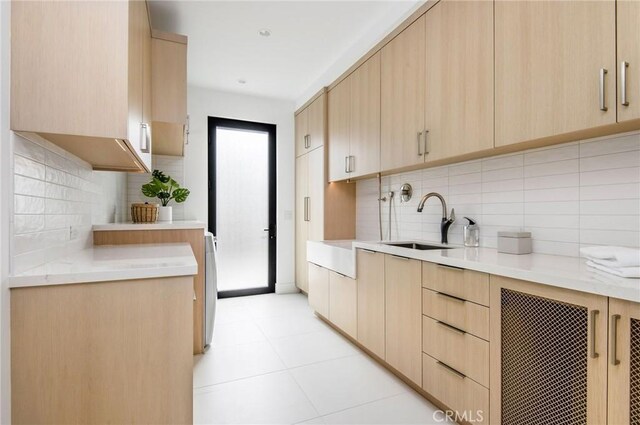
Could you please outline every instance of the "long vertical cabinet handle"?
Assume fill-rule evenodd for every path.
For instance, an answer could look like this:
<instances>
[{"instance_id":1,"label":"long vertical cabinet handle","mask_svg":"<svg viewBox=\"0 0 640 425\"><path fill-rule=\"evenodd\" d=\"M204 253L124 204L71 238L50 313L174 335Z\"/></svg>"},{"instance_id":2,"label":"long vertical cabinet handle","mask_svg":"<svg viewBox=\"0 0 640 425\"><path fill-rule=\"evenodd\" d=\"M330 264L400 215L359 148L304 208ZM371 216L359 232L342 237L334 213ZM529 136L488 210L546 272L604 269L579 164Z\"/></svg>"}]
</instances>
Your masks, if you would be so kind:
<instances>
[{"instance_id":1,"label":"long vertical cabinet handle","mask_svg":"<svg viewBox=\"0 0 640 425\"><path fill-rule=\"evenodd\" d=\"M592 310L590 313L591 328L590 341L590 357L595 359L599 357L599 353L597 353L596 348L596 323L597 317L599 313L599 310Z\"/></svg>"},{"instance_id":2,"label":"long vertical cabinet handle","mask_svg":"<svg viewBox=\"0 0 640 425\"><path fill-rule=\"evenodd\" d=\"M347 174L351 172L350 167L350 156L345 156L345 173Z\"/></svg>"},{"instance_id":3,"label":"long vertical cabinet handle","mask_svg":"<svg viewBox=\"0 0 640 425\"><path fill-rule=\"evenodd\" d=\"M422 132L417 132L417 155L419 156L423 156L421 140L422 134Z\"/></svg>"},{"instance_id":4,"label":"long vertical cabinet handle","mask_svg":"<svg viewBox=\"0 0 640 425\"><path fill-rule=\"evenodd\" d=\"M625 106L629 106L629 102L627 98L627 68L629 67L629 63L625 61L620 63L621 91L621 105Z\"/></svg>"},{"instance_id":5,"label":"long vertical cabinet handle","mask_svg":"<svg viewBox=\"0 0 640 425\"><path fill-rule=\"evenodd\" d=\"M429 143L428 138L429 130L424 130L424 149L425 155L428 155L430 152Z\"/></svg>"},{"instance_id":6,"label":"long vertical cabinet handle","mask_svg":"<svg viewBox=\"0 0 640 425\"><path fill-rule=\"evenodd\" d=\"M353 172L355 168L355 157L353 156L349 156L349 168L348 166L349 173L353 173Z\"/></svg>"},{"instance_id":7,"label":"long vertical cabinet handle","mask_svg":"<svg viewBox=\"0 0 640 425\"><path fill-rule=\"evenodd\" d=\"M304 221L310 221L309 218L309 197L305 197L304 200Z\"/></svg>"},{"instance_id":8,"label":"long vertical cabinet handle","mask_svg":"<svg viewBox=\"0 0 640 425\"><path fill-rule=\"evenodd\" d=\"M611 338L611 364L615 366L620 364L620 360L617 357L617 326L620 319L621 315L617 314L611 315L611 326L610 330Z\"/></svg>"},{"instance_id":9,"label":"long vertical cabinet handle","mask_svg":"<svg viewBox=\"0 0 640 425\"><path fill-rule=\"evenodd\" d=\"M605 77L608 72L608 70L604 68L600 68L599 81L599 109L602 111L607 111L608 109L606 105L606 100L605 81Z\"/></svg>"},{"instance_id":10,"label":"long vertical cabinet handle","mask_svg":"<svg viewBox=\"0 0 640 425\"><path fill-rule=\"evenodd\" d=\"M143 153L150 153L151 144L150 141L151 132L150 127L148 123L140 123L141 130L140 145L140 151Z\"/></svg>"}]
</instances>

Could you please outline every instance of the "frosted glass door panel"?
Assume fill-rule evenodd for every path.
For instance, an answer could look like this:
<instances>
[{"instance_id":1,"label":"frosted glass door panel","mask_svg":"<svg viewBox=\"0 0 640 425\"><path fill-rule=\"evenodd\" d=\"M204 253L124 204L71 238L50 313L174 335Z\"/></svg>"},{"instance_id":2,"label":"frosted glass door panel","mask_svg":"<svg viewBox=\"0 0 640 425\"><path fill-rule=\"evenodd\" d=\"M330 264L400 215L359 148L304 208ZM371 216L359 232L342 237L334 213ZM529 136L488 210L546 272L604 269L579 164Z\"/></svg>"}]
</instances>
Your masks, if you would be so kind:
<instances>
[{"instance_id":1,"label":"frosted glass door panel","mask_svg":"<svg viewBox=\"0 0 640 425\"><path fill-rule=\"evenodd\" d=\"M217 127L216 132L216 173L215 177L216 209L216 227L218 246L218 291L268 287L269 250L269 234L266 230L269 226L269 207L268 133L264 132L236 130Z\"/></svg>"}]
</instances>

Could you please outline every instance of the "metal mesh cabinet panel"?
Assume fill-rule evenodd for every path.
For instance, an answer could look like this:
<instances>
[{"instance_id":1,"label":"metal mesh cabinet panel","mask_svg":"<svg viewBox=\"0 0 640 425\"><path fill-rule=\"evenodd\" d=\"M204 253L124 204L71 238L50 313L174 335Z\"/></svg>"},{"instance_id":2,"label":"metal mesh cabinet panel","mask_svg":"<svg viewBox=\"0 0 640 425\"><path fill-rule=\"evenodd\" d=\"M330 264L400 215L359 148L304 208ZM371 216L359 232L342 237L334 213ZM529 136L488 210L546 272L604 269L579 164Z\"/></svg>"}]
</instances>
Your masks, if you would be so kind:
<instances>
[{"instance_id":1,"label":"metal mesh cabinet panel","mask_svg":"<svg viewBox=\"0 0 640 425\"><path fill-rule=\"evenodd\" d=\"M630 425L640 425L640 320L631 319L630 328L631 333L630 338Z\"/></svg>"},{"instance_id":2,"label":"metal mesh cabinet panel","mask_svg":"<svg viewBox=\"0 0 640 425\"><path fill-rule=\"evenodd\" d=\"M502 399L501 408L503 425L535 424L540 425L587 424L588 309L584 307L563 303L502 288L501 293L501 347L502 364L501 369Z\"/></svg>"}]
</instances>

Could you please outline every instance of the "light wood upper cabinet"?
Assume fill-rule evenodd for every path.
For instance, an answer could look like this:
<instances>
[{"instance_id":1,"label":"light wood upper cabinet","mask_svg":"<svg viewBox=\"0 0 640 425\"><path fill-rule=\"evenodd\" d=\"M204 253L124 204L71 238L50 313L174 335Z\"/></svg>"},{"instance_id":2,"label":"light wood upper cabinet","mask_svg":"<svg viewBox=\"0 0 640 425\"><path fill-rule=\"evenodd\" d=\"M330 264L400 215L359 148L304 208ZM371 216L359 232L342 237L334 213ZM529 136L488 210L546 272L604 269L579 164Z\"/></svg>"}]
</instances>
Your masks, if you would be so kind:
<instances>
[{"instance_id":1,"label":"light wood upper cabinet","mask_svg":"<svg viewBox=\"0 0 640 425\"><path fill-rule=\"evenodd\" d=\"M152 97L154 154L180 156L184 155L185 129L187 122L187 40L186 36L153 30L151 44L152 52Z\"/></svg>"},{"instance_id":2,"label":"light wood upper cabinet","mask_svg":"<svg viewBox=\"0 0 640 425\"><path fill-rule=\"evenodd\" d=\"M421 261L389 255L385 255L385 326L386 340L385 345L386 361L394 368L418 385L422 385L422 340L421 271Z\"/></svg>"},{"instance_id":3,"label":"light wood upper cabinet","mask_svg":"<svg viewBox=\"0 0 640 425\"><path fill-rule=\"evenodd\" d=\"M377 173L380 169L380 53L376 53L349 76L351 89L349 117L350 119L349 134L351 165L349 174L351 178Z\"/></svg>"},{"instance_id":4,"label":"light wood upper cabinet","mask_svg":"<svg viewBox=\"0 0 640 425\"><path fill-rule=\"evenodd\" d=\"M295 144L296 158L308 152L306 149L308 137L308 107L295 115Z\"/></svg>"},{"instance_id":5,"label":"light wood upper cabinet","mask_svg":"<svg viewBox=\"0 0 640 425\"><path fill-rule=\"evenodd\" d=\"M30 2L12 2L11 77L11 129L32 140L45 139L91 163L95 169L146 171L151 169L151 147L150 132L142 128L147 112L144 108L149 104L143 100L145 81L149 74L145 64L148 57L145 51L150 35L146 2L61 2L34 1Z\"/></svg>"},{"instance_id":6,"label":"light wood upper cabinet","mask_svg":"<svg viewBox=\"0 0 640 425\"><path fill-rule=\"evenodd\" d=\"M618 106L617 110L619 122L640 118L640 2L632 0L618 0L617 4L617 21L618 87ZM623 86L623 77L626 84Z\"/></svg>"},{"instance_id":7,"label":"light wood upper cabinet","mask_svg":"<svg viewBox=\"0 0 640 425\"><path fill-rule=\"evenodd\" d=\"M632 403L632 394L638 394L640 390L640 304L616 299L609 299L609 322L610 326L609 339L609 350L610 355L608 370L608 425L625 425L637 422L640 412L640 403Z\"/></svg>"},{"instance_id":8,"label":"light wood upper cabinet","mask_svg":"<svg viewBox=\"0 0 640 425\"><path fill-rule=\"evenodd\" d=\"M323 92L309 105L295 116L295 139L296 156L302 155L312 150L324 145L325 133L325 122L326 100L326 96Z\"/></svg>"},{"instance_id":9,"label":"light wood upper cabinet","mask_svg":"<svg viewBox=\"0 0 640 425\"><path fill-rule=\"evenodd\" d=\"M612 1L585 2L581 1L504 1L495 1L495 123L495 146L502 146L616 123L616 28L616 3ZM600 82L602 69L607 70L602 87Z\"/></svg>"},{"instance_id":10,"label":"light wood upper cabinet","mask_svg":"<svg viewBox=\"0 0 640 425\"><path fill-rule=\"evenodd\" d=\"M426 13L426 116L425 121L426 135L425 161L436 160L494 148L494 140L493 33L493 2L480 0L470 1L442 0Z\"/></svg>"},{"instance_id":11,"label":"light wood upper cabinet","mask_svg":"<svg viewBox=\"0 0 640 425\"><path fill-rule=\"evenodd\" d=\"M424 131L425 109L425 40L425 16L423 15L381 49L381 167L382 171L423 163L424 159L421 137L418 135Z\"/></svg>"},{"instance_id":12,"label":"light wood upper cabinet","mask_svg":"<svg viewBox=\"0 0 640 425\"><path fill-rule=\"evenodd\" d=\"M329 181L335 181L344 180L350 177L348 171L350 158L350 120L351 100L350 96L351 88L351 79L347 78L342 81L329 92L328 109L329 160Z\"/></svg>"},{"instance_id":13,"label":"light wood upper cabinet","mask_svg":"<svg viewBox=\"0 0 640 425\"><path fill-rule=\"evenodd\" d=\"M358 342L382 359L385 359L385 291L384 254L365 250L357 249L357 294Z\"/></svg>"}]
</instances>

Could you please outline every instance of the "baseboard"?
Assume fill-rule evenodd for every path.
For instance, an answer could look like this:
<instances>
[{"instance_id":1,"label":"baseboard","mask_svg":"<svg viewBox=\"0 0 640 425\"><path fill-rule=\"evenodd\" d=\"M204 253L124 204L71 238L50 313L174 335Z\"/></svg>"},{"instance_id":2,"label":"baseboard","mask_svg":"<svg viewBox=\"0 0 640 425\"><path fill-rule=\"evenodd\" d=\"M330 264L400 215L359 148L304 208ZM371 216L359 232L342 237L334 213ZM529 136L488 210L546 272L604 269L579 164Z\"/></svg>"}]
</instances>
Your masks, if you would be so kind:
<instances>
[{"instance_id":1,"label":"baseboard","mask_svg":"<svg viewBox=\"0 0 640 425\"><path fill-rule=\"evenodd\" d=\"M296 286L295 283L276 283L276 287L275 290L276 294L280 294L297 293L299 292L299 290Z\"/></svg>"}]
</instances>

